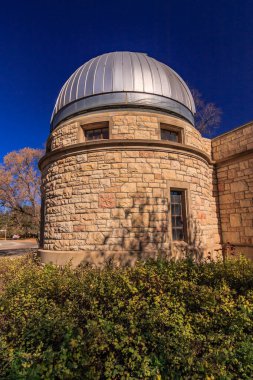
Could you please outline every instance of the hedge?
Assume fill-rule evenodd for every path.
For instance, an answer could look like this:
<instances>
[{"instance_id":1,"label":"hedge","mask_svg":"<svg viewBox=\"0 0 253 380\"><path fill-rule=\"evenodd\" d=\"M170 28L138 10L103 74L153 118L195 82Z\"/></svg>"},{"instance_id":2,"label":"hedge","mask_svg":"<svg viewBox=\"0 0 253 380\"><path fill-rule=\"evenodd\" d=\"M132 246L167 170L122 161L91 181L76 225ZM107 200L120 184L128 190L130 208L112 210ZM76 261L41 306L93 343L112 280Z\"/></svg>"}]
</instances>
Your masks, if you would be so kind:
<instances>
[{"instance_id":1,"label":"hedge","mask_svg":"<svg viewBox=\"0 0 253 380\"><path fill-rule=\"evenodd\" d=\"M209 261L197 264L190 260L176 261L155 261L141 262L132 268L116 268L110 265L102 269L84 267L74 270L69 267L59 268L51 265L41 266L28 257L21 259L1 259L0 264L0 279L1 283L0 304L0 379L9 379L143 379L253 379L253 263L242 258L224 263Z\"/></svg>"}]
</instances>

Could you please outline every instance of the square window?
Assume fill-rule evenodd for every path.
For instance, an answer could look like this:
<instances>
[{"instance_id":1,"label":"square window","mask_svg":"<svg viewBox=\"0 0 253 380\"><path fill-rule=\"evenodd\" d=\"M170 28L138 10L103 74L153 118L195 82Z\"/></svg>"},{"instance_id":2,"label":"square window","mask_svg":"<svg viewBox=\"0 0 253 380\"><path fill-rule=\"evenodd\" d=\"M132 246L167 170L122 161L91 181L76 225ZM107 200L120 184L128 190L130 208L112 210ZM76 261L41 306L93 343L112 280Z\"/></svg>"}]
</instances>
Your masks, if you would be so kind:
<instances>
[{"instance_id":1,"label":"square window","mask_svg":"<svg viewBox=\"0 0 253 380\"><path fill-rule=\"evenodd\" d=\"M170 131L165 129L161 129L161 138L162 140L166 140L170 141L179 142L179 134L178 132Z\"/></svg>"},{"instance_id":2,"label":"square window","mask_svg":"<svg viewBox=\"0 0 253 380\"><path fill-rule=\"evenodd\" d=\"M161 139L163 140L175 142L182 143L182 130L183 129L179 128L165 124L161 124Z\"/></svg>"},{"instance_id":3,"label":"square window","mask_svg":"<svg viewBox=\"0 0 253 380\"><path fill-rule=\"evenodd\" d=\"M109 127L108 122L97 122L99 123L94 123L83 126L85 138L85 142L86 141L100 140L109 139Z\"/></svg>"}]
</instances>

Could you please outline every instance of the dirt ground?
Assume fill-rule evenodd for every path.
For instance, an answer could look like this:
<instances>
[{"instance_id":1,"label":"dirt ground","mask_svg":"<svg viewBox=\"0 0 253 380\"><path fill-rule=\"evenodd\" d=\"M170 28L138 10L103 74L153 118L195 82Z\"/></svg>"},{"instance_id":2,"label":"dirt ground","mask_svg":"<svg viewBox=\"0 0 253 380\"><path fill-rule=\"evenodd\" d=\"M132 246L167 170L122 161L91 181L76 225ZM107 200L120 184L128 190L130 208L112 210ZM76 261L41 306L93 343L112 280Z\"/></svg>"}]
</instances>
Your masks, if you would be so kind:
<instances>
[{"instance_id":1,"label":"dirt ground","mask_svg":"<svg viewBox=\"0 0 253 380\"><path fill-rule=\"evenodd\" d=\"M0 257L17 256L23 255L34 250L34 249L38 248L38 245L36 239L24 239L20 240L0 240Z\"/></svg>"}]
</instances>

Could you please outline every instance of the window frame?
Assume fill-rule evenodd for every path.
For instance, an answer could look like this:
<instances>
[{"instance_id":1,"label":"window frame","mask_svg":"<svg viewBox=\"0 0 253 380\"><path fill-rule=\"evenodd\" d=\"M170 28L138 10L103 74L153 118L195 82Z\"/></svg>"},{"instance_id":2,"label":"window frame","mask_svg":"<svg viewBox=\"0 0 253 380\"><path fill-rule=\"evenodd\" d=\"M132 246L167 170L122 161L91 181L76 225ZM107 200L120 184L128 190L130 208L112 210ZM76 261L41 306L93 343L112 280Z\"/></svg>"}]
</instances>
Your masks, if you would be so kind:
<instances>
[{"instance_id":1,"label":"window frame","mask_svg":"<svg viewBox=\"0 0 253 380\"><path fill-rule=\"evenodd\" d=\"M93 122L81 125L83 137L83 141L86 142L105 141L109 140L111 136L110 135L110 126L109 121L101 121L97 122ZM87 139L86 134L88 131L99 130L106 129L108 129L108 138L104 139L105 138L93 139Z\"/></svg>"},{"instance_id":2,"label":"window frame","mask_svg":"<svg viewBox=\"0 0 253 380\"><path fill-rule=\"evenodd\" d=\"M184 128L179 127L172 125L164 123L160 123L160 140L164 141L168 141L174 143L184 144ZM176 142L172 140L162 139L162 130L166 130L170 132L173 132L178 134L178 141Z\"/></svg>"},{"instance_id":3,"label":"window frame","mask_svg":"<svg viewBox=\"0 0 253 380\"><path fill-rule=\"evenodd\" d=\"M170 229L171 239L172 243L179 243L183 242L188 243L189 237L188 215L188 198L187 189L183 188L176 187L172 187L169 189L170 203ZM182 193L182 207L183 227L184 239L180 240L173 239L173 234L172 215L172 193L173 191L177 191Z\"/></svg>"}]
</instances>

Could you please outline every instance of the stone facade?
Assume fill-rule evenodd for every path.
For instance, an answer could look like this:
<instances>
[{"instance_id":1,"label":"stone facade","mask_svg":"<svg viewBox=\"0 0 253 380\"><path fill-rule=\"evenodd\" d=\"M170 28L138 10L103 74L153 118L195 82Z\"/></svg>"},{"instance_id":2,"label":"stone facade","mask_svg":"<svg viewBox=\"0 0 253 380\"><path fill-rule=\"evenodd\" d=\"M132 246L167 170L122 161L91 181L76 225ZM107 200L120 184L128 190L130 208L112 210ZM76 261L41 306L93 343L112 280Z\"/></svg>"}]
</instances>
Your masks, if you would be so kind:
<instances>
[{"instance_id":1,"label":"stone facade","mask_svg":"<svg viewBox=\"0 0 253 380\"><path fill-rule=\"evenodd\" d=\"M40 162L42 177L41 257L44 262L51 261L61 265L71 260L75 266L85 260L99 265L106 260L113 259L121 263L133 263L139 258L153 257L159 254L176 257L190 255L198 259L208 256L215 257L235 249L239 253L253 255L253 124L248 124L210 140L201 136L194 126L195 104L190 90L180 76L168 66L143 53L129 52L111 52L91 59L76 70L65 83L59 93L51 118L51 133L47 142L47 152Z\"/></svg>"},{"instance_id":2,"label":"stone facade","mask_svg":"<svg viewBox=\"0 0 253 380\"><path fill-rule=\"evenodd\" d=\"M69 121L60 124L51 134L48 140L48 153L41 163L43 184L44 204L44 233L41 253L45 260L51 260L60 263L70 259L77 263L83 260L100 263L106 259L113 258L123 262L133 261L140 257L152 256L160 252L175 256L188 250L198 257L210 254L215 257L228 242L236 247L237 251L251 256L253 249L253 124L248 124L211 140L202 137L198 131L189 123L181 119L156 112L125 110L89 114L73 118ZM183 189L186 193L187 221L187 243L173 242L171 232L170 189ZM85 141L85 129L94 123L104 123L109 126L109 140ZM161 140L160 128L163 124L178 128L182 135L182 143L176 143Z\"/></svg>"},{"instance_id":3,"label":"stone facade","mask_svg":"<svg viewBox=\"0 0 253 380\"><path fill-rule=\"evenodd\" d=\"M52 133L49 139L51 152L41 161L44 196L44 237L42 254L44 258L49 254L59 263L71 257L78 262L84 259L97 263L112 257L122 262L133 261L140 256L145 257L162 252L174 256L187 249L199 258L206 254L216 255L220 248L220 239L217 206L217 187L211 153L211 140L202 138L199 132L189 123L178 118L159 113L139 111L115 111L77 117L58 126ZM187 221L187 243L173 242L171 234L170 189L183 189L186 193ZM110 130L109 139L92 142L85 142L84 133L85 127L98 122L107 122ZM160 126L164 124L180 128L182 135L182 143L161 140Z\"/></svg>"},{"instance_id":4,"label":"stone facade","mask_svg":"<svg viewBox=\"0 0 253 380\"><path fill-rule=\"evenodd\" d=\"M183 143L196 148L204 152L211 157L211 139L203 138L201 135L190 123L181 119L164 114L144 111L141 112L133 111L105 112L100 112L92 113L71 119L71 122L67 121L60 124L51 134L48 140L50 143L50 150L54 150L60 148L69 146L75 144L84 142L83 128L87 125L98 122L108 122L110 131L110 139L133 140L143 139L152 141L161 139L160 132L160 126L162 123L180 128L183 132Z\"/></svg>"},{"instance_id":5,"label":"stone facade","mask_svg":"<svg viewBox=\"0 0 253 380\"><path fill-rule=\"evenodd\" d=\"M221 222L222 238L223 244L229 243L233 245L238 252L244 253L252 258L253 250L253 123L250 123L217 137L212 140L212 146L213 158L216 162L217 173L219 194L219 206Z\"/></svg>"}]
</instances>

